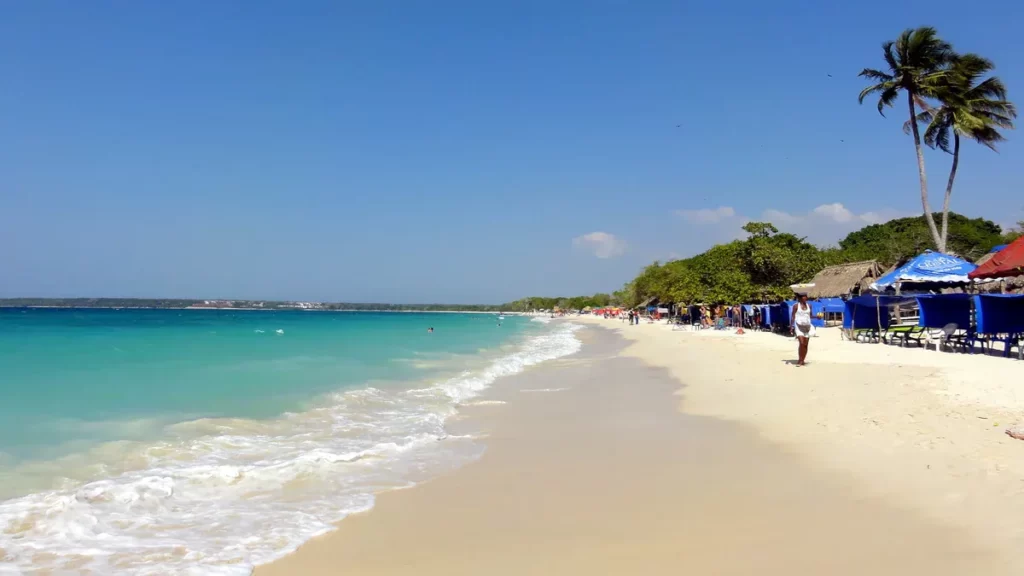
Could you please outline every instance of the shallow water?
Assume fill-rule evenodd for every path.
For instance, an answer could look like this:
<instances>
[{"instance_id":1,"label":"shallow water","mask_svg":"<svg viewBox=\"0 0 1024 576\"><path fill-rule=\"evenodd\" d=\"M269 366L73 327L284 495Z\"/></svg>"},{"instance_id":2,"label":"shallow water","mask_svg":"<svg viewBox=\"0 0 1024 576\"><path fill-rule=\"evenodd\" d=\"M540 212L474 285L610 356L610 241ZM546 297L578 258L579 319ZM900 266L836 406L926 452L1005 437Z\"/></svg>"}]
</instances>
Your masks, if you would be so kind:
<instances>
[{"instance_id":1,"label":"shallow water","mask_svg":"<svg viewBox=\"0 0 1024 576\"><path fill-rule=\"evenodd\" d=\"M372 506L374 492L411 484L479 456L483 447L469 437L450 437L443 425L459 406L497 378L537 362L574 352L580 346L569 326L548 326L523 318L507 317L499 328L491 315L193 311L161 310L10 310L0 313L0 374L5 398L0 413L0 511L0 567L88 569L101 573L248 573L252 566L279 557L348 514Z\"/></svg>"}]
</instances>

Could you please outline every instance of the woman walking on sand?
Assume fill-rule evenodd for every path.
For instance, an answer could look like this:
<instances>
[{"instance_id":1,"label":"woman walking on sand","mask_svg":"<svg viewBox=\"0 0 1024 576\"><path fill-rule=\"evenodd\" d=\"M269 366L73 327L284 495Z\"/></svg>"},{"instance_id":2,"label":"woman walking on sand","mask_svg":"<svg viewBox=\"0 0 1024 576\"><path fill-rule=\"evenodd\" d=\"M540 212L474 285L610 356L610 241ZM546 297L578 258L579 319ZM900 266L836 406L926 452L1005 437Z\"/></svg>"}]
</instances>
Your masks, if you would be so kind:
<instances>
[{"instance_id":1,"label":"woman walking on sand","mask_svg":"<svg viewBox=\"0 0 1024 576\"><path fill-rule=\"evenodd\" d=\"M791 332L795 334L799 342L798 351L798 359L797 366L804 366L806 357L808 351L809 339L814 333L814 328L811 322L811 307L807 300L807 293L798 294L798 301L794 306L791 318Z\"/></svg>"}]
</instances>

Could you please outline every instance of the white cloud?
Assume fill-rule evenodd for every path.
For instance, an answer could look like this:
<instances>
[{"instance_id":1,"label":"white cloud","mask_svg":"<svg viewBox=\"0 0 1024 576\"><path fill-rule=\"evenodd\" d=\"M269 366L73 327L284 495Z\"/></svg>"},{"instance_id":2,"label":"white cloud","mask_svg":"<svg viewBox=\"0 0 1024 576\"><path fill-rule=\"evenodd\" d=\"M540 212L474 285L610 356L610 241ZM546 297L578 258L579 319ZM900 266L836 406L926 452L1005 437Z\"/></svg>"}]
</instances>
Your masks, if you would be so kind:
<instances>
[{"instance_id":1,"label":"white cloud","mask_svg":"<svg viewBox=\"0 0 1024 576\"><path fill-rule=\"evenodd\" d=\"M775 224L776 226L790 224L798 220L798 218L788 213L773 209L767 209L762 214L762 220Z\"/></svg>"},{"instance_id":2,"label":"white cloud","mask_svg":"<svg viewBox=\"0 0 1024 576\"><path fill-rule=\"evenodd\" d=\"M626 247L626 243L612 234L604 232L598 231L575 237L572 241L574 247L591 251L597 258L606 259L616 257L622 255L625 251Z\"/></svg>"},{"instance_id":3,"label":"white cloud","mask_svg":"<svg viewBox=\"0 0 1024 576\"><path fill-rule=\"evenodd\" d=\"M881 223L905 215L892 210L871 211L857 214L840 203L836 202L818 206L805 213L793 213L773 208L763 210L758 220L770 222L782 231L806 237L809 241L819 244L833 244L851 232L869 224ZM731 207L720 207L715 209L683 210L676 212L689 222L698 225L710 225L714 228L722 230L721 237L731 236L745 223L753 219L739 214Z\"/></svg>"},{"instance_id":4,"label":"white cloud","mask_svg":"<svg viewBox=\"0 0 1024 576\"><path fill-rule=\"evenodd\" d=\"M855 215L840 203L833 203L819 206L812 211L812 214L818 216L833 220L838 223L842 223L849 222L855 219L859 220L862 218Z\"/></svg>"},{"instance_id":5,"label":"white cloud","mask_svg":"<svg viewBox=\"0 0 1024 576\"><path fill-rule=\"evenodd\" d=\"M698 223L717 223L731 218L735 216L735 210L731 207L723 206L713 209L685 210L679 210L675 213L688 221Z\"/></svg>"}]
</instances>

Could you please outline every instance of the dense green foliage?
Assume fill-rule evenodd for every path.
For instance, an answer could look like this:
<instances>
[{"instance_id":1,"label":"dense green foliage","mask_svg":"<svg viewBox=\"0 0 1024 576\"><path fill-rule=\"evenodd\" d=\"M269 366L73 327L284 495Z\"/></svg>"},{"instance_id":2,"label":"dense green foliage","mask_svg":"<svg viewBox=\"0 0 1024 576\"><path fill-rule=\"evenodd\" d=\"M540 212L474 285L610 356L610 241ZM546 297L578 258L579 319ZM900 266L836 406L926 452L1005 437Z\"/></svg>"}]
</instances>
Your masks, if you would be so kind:
<instances>
[{"instance_id":1,"label":"dense green foliage","mask_svg":"<svg viewBox=\"0 0 1024 576\"><path fill-rule=\"evenodd\" d=\"M830 265L866 260L876 260L885 268L935 247L924 215L893 220L882 224L871 225L851 233L839 242L839 247L820 248L795 235L779 231L769 222L750 222L744 226L748 238L714 246L693 257L661 263L655 262L645 267L639 275L610 297L602 294L591 297L561 298L528 298L506 305L507 310L551 309L555 307L572 310L612 303L631 307L644 303L653 298L660 303L686 303L733 304L741 302L777 301L792 295L790 285L808 281L823 268ZM988 220L950 213L948 250L970 260L975 260L1020 231L1003 234L999 226Z\"/></svg>"},{"instance_id":2,"label":"dense green foliage","mask_svg":"<svg viewBox=\"0 0 1024 576\"><path fill-rule=\"evenodd\" d=\"M889 221L883 224L871 225L851 233L839 243L845 261L852 261L876 259L884 266L889 266L904 259L921 253L926 249L936 249L923 215ZM992 248L1002 242L1002 229L993 222L980 218L971 219L952 212L949 216L949 228L946 251L971 261L978 259Z\"/></svg>"},{"instance_id":3,"label":"dense green foliage","mask_svg":"<svg viewBox=\"0 0 1024 576\"><path fill-rule=\"evenodd\" d=\"M654 297L660 302L709 303L734 303L744 301L775 301L792 294L788 286L808 279L823 267L842 261L840 252L835 249L821 249L792 234L779 232L771 223L751 222L744 226L749 238L715 246L707 251L690 258L648 265L624 290L623 299L627 304L635 304Z\"/></svg>"}]
</instances>

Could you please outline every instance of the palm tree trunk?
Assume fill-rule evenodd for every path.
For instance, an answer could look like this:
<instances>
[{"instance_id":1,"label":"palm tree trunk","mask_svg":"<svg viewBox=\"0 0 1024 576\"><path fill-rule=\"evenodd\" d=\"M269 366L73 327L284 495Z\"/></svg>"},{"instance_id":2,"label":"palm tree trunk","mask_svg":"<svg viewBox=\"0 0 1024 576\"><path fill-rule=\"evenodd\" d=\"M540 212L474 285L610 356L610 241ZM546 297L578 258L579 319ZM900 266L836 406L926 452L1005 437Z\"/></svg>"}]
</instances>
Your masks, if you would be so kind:
<instances>
[{"instance_id":1,"label":"palm tree trunk","mask_svg":"<svg viewBox=\"0 0 1024 576\"><path fill-rule=\"evenodd\" d=\"M910 117L910 122L916 150L918 165L922 204L925 218L928 225L937 249L942 250L941 243L941 239L931 211L929 207L928 198L927 183L924 160L914 102L914 95L908 91L907 95Z\"/></svg>"},{"instance_id":2,"label":"palm tree trunk","mask_svg":"<svg viewBox=\"0 0 1024 576\"><path fill-rule=\"evenodd\" d=\"M954 137L954 142L953 159L944 199L942 220L940 252L945 252L947 246L948 222L948 218L950 199L958 165L960 139L957 132L953 129Z\"/></svg>"}]
</instances>

